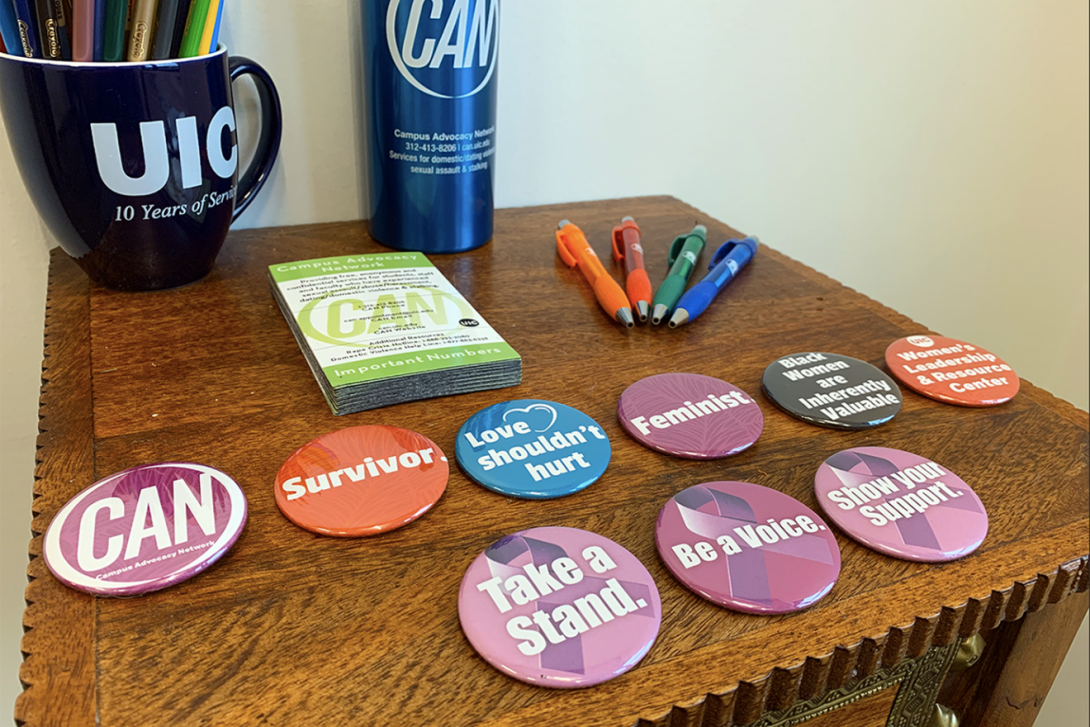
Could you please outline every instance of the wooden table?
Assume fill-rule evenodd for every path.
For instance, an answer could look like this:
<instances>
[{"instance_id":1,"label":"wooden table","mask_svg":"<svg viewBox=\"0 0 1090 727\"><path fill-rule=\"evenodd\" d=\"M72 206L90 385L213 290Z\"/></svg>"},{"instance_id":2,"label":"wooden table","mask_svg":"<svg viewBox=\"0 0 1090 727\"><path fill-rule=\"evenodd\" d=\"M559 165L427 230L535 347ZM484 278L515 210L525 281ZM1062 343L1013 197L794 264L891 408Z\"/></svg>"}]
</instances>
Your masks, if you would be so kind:
<instances>
[{"instance_id":1,"label":"wooden table","mask_svg":"<svg viewBox=\"0 0 1090 727\"><path fill-rule=\"evenodd\" d=\"M663 279L668 241L697 222L708 225L710 246L737 232L673 198L657 197L498 211L494 242L474 252L433 258L436 264L524 358L524 384L515 388L412 403L337 418L331 415L269 291L265 270L272 263L380 250L359 222L233 232L209 279L181 290L127 295L92 286L70 260L54 250L49 280L39 444L21 677L26 686L16 705L16 719L29 725L599 725L758 725L806 723L807 727L928 724L936 693L970 725L1030 725L1088 606L1088 415L1029 383L1009 404L987 409L950 407L906 392L903 410L890 424L849 433L810 426L781 413L761 394L761 373L778 355L810 349L840 352L881 365L887 343L925 327L766 247L703 319L679 330L640 327L629 333L603 315L579 273L562 266L552 234L561 217L580 224L604 258L610 227L628 213L641 224L651 280ZM805 613L775 617L743 615L714 606L683 588L661 564L652 542L655 517L665 500L688 485L729 478L772 486L817 509L812 489L815 468L835 450L868 444L911 450L949 466L977 490L991 515L990 533L976 554L944 566L905 562L877 554L840 535L843 573L831 594ZM548 398L581 409L604 425L614 446L611 465L601 480L579 494L550 501L518 501L487 491L453 468L447 492L433 510L412 525L371 539L319 537L289 524L273 502L273 476L290 452L318 435L347 426L381 422L418 430L452 454L457 429L471 413L510 398ZM537 688L506 678L476 655L458 627L457 592L465 568L480 551L504 534L546 524L596 531L629 549L649 568L661 591L664 622L646 659L626 675L596 687L569 692ZM195 461L221 469L238 481L249 497L250 519L235 548L209 571L176 587L134 599L94 598L59 585L41 560L41 533L68 498L101 477L136 464L172 460ZM758 398L767 420L757 445L725 461L688 461L657 454L624 435L614 413L622 390L644 376L669 371L697 372L731 381ZM955 649L976 633L989 642L980 664L947 679Z\"/></svg>"}]
</instances>

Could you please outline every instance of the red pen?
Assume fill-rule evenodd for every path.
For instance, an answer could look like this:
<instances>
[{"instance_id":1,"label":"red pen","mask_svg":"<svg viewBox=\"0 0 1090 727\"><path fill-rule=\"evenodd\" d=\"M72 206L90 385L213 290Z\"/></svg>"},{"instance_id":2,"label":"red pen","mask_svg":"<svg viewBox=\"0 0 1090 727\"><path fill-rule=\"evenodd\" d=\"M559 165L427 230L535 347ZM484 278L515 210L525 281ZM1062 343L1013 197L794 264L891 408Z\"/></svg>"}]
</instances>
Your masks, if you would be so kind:
<instances>
[{"instance_id":1,"label":"red pen","mask_svg":"<svg viewBox=\"0 0 1090 727\"><path fill-rule=\"evenodd\" d=\"M633 309L637 312L640 322L646 322L649 315L652 290L643 259L643 251L640 241L640 230L633 217L627 216L622 219L622 224L612 229L612 247L615 260L625 262L626 278L626 292Z\"/></svg>"}]
</instances>

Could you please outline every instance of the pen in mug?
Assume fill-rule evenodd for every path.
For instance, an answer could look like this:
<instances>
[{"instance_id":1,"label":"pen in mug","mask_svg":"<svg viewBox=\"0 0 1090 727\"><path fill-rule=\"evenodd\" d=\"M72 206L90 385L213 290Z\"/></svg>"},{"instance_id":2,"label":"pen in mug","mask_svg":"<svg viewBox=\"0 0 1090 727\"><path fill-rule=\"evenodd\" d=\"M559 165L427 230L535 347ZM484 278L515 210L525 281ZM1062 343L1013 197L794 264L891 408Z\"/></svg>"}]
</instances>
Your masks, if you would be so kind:
<instances>
[{"instance_id":1,"label":"pen in mug","mask_svg":"<svg viewBox=\"0 0 1090 727\"><path fill-rule=\"evenodd\" d=\"M61 0L37 0L37 13L42 45L43 57L54 60L71 60L71 49L64 6Z\"/></svg>"}]
</instances>

